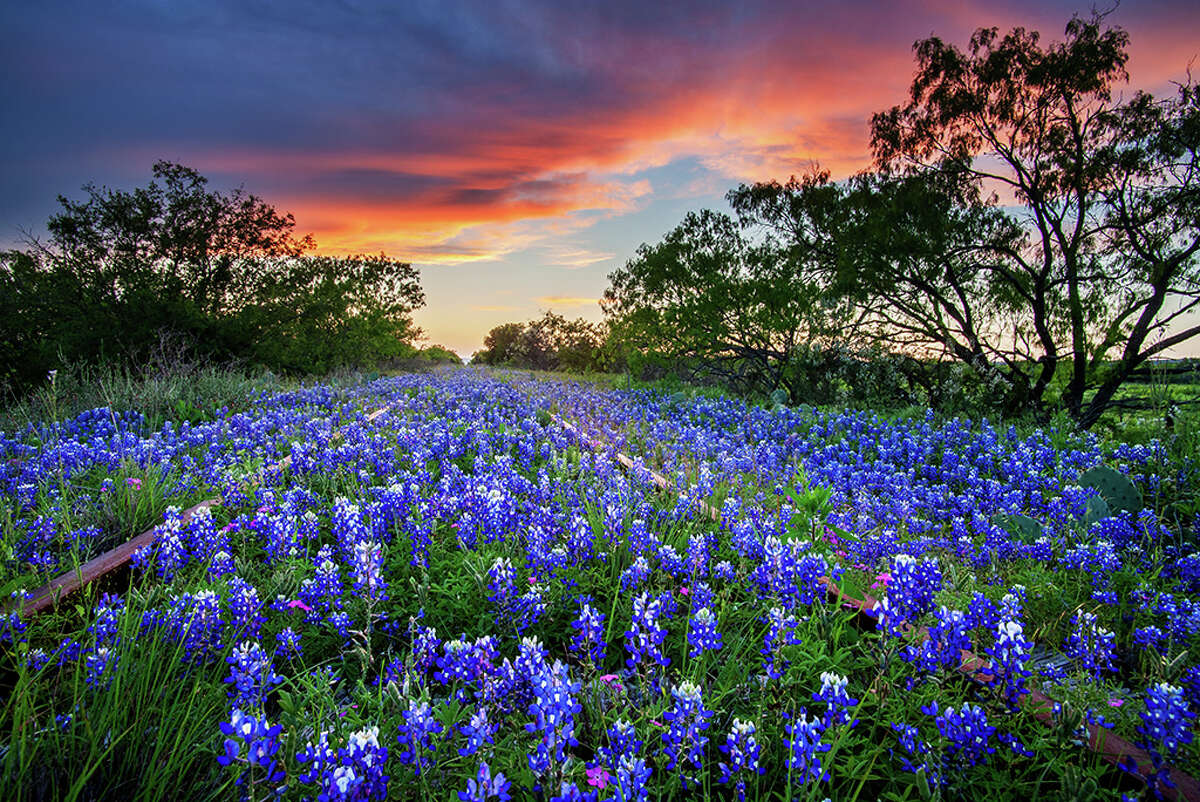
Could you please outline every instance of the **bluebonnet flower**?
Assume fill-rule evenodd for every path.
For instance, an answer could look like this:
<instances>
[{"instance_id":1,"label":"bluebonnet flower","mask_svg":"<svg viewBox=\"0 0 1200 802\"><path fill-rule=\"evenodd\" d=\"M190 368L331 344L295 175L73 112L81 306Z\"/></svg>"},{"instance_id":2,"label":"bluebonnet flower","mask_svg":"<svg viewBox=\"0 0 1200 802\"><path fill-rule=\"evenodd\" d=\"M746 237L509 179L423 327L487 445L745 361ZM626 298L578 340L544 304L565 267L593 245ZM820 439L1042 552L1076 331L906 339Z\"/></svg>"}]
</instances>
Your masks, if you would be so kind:
<instances>
[{"instance_id":1,"label":"bluebonnet flower","mask_svg":"<svg viewBox=\"0 0 1200 802\"><path fill-rule=\"evenodd\" d=\"M696 771L703 769L703 750L709 739L701 733L709 726L708 720L713 715L713 711L704 709L700 688L690 681L685 681L671 691L675 702L671 709L663 713L663 719L668 722L667 729L661 736L664 744L664 751L668 759L666 770L673 770L682 761ZM692 778L684 771L680 771L680 777L683 788L687 789Z\"/></svg>"},{"instance_id":2,"label":"bluebonnet flower","mask_svg":"<svg viewBox=\"0 0 1200 802\"><path fill-rule=\"evenodd\" d=\"M341 638L345 639L350 637L350 633L354 623L349 614L343 611L337 611L328 615L325 620Z\"/></svg>"},{"instance_id":3,"label":"bluebonnet flower","mask_svg":"<svg viewBox=\"0 0 1200 802\"><path fill-rule=\"evenodd\" d=\"M922 643L910 645L901 651L901 656L916 665L923 673L932 674L956 668L962 663L962 652L971 650L972 646L970 638L968 617L960 611L948 609L943 604L934 614L936 623L928 629L928 636Z\"/></svg>"},{"instance_id":4,"label":"bluebonnet flower","mask_svg":"<svg viewBox=\"0 0 1200 802\"><path fill-rule=\"evenodd\" d=\"M590 603L585 601L580 603L578 616L572 623L572 627L577 630L572 639L572 648L582 661L598 666L605 658L606 648L603 624L606 616L593 608Z\"/></svg>"},{"instance_id":5,"label":"bluebonnet flower","mask_svg":"<svg viewBox=\"0 0 1200 802\"><path fill-rule=\"evenodd\" d=\"M1002 618L997 627L995 644L986 651L992 658L993 684L1001 684L1001 693L1007 704L1012 708L1016 707L1021 697L1029 692L1025 680L1032 673L1025 667L1031 655L1032 643L1024 637L1022 624L1016 620Z\"/></svg>"},{"instance_id":6,"label":"bluebonnet flower","mask_svg":"<svg viewBox=\"0 0 1200 802\"><path fill-rule=\"evenodd\" d=\"M709 554L709 548L706 536L702 533L695 533L690 536L688 544L687 567L689 575L695 579L703 578L707 573Z\"/></svg>"},{"instance_id":7,"label":"bluebonnet flower","mask_svg":"<svg viewBox=\"0 0 1200 802\"><path fill-rule=\"evenodd\" d=\"M257 637L261 626L265 619L261 612L263 606L256 588L241 577L233 576L226 581L230 592L228 597L230 614L228 624L232 631L232 637L249 639Z\"/></svg>"},{"instance_id":8,"label":"bluebonnet flower","mask_svg":"<svg viewBox=\"0 0 1200 802\"><path fill-rule=\"evenodd\" d=\"M316 571L313 577L302 582L299 591L299 598L314 611L310 616L311 621L319 619L321 613L327 613L341 607L343 590L340 571L333 559L332 551L329 546L324 546L315 557Z\"/></svg>"},{"instance_id":9,"label":"bluebonnet flower","mask_svg":"<svg viewBox=\"0 0 1200 802\"><path fill-rule=\"evenodd\" d=\"M538 622L546 609L546 604L537 585L531 585L527 591L513 601L512 614L515 619L515 624L518 635L522 634L531 626Z\"/></svg>"},{"instance_id":10,"label":"bluebonnet flower","mask_svg":"<svg viewBox=\"0 0 1200 802\"><path fill-rule=\"evenodd\" d=\"M782 656L782 649L788 645L797 645L802 642L795 632L799 622L794 615L786 614L782 608L775 607L768 610L768 630L764 638L764 647L759 651L765 657L764 667L770 679L780 679L791 663Z\"/></svg>"},{"instance_id":11,"label":"bluebonnet flower","mask_svg":"<svg viewBox=\"0 0 1200 802\"><path fill-rule=\"evenodd\" d=\"M25 641L25 634L28 625L23 621L21 614L22 603L28 596L28 591L13 591L10 597L11 601L9 612L0 614L0 644L8 643L14 644Z\"/></svg>"},{"instance_id":12,"label":"bluebonnet flower","mask_svg":"<svg viewBox=\"0 0 1200 802\"><path fill-rule=\"evenodd\" d=\"M489 722L487 707L480 705L472 714L467 723L458 726L459 732L467 737L467 743L458 749L458 755L463 756L469 756L474 754L485 744L494 744L493 734L496 728Z\"/></svg>"},{"instance_id":13,"label":"bluebonnet flower","mask_svg":"<svg viewBox=\"0 0 1200 802\"><path fill-rule=\"evenodd\" d=\"M786 736L785 741L788 752L787 764L793 783L803 786L812 781L817 782L827 780L829 775L822 768L819 753L828 752L831 746L822 742L823 729L818 719L809 719L806 711L804 707L784 728Z\"/></svg>"},{"instance_id":14,"label":"bluebonnet flower","mask_svg":"<svg viewBox=\"0 0 1200 802\"><path fill-rule=\"evenodd\" d=\"M434 628L416 625L412 637L412 666L418 678L423 680L437 663L438 653L441 643Z\"/></svg>"},{"instance_id":15,"label":"bluebonnet flower","mask_svg":"<svg viewBox=\"0 0 1200 802\"><path fill-rule=\"evenodd\" d=\"M929 764L925 762L918 764L914 760L925 758L929 752L928 746L920 737L918 729L910 724L893 722L890 726L897 735L904 754L899 756L902 770L911 773L915 773L924 768L929 775ZM894 750L889 750L891 754L895 756Z\"/></svg>"},{"instance_id":16,"label":"bluebonnet flower","mask_svg":"<svg viewBox=\"0 0 1200 802\"><path fill-rule=\"evenodd\" d=\"M117 643L120 620L120 613L124 606L124 600L119 597L109 593L103 593L100 598L95 609L95 620L88 630L94 635L97 646L110 645Z\"/></svg>"},{"instance_id":17,"label":"bluebonnet flower","mask_svg":"<svg viewBox=\"0 0 1200 802\"><path fill-rule=\"evenodd\" d=\"M1191 709L1196 710L1200 710L1200 664L1190 667L1186 670L1180 680L1181 687Z\"/></svg>"},{"instance_id":18,"label":"bluebonnet flower","mask_svg":"<svg viewBox=\"0 0 1200 802\"><path fill-rule=\"evenodd\" d=\"M627 666L634 668L640 665L644 658L649 658L659 665L666 666L671 660L662 653L661 647L668 631L657 624L662 600L656 599L652 600L647 592L643 592L634 600L631 627L625 634L626 648L630 655L626 662Z\"/></svg>"},{"instance_id":19,"label":"bluebonnet flower","mask_svg":"<svg viewBox=\"0 0 1200 802\"><path fill-rule=\"evenodd\" d=\"M881 622L889 634L898 636L906 623L915 625L922 616L932 609L933 599L942 586L942 574L936 559L919 560L907 554L898 554L893 558L885 602L876 606Z\"/></svg>"},{"instance_id":20,"label":"bluebonnet flower","mask_svg":"<svg viewBox=\"0 0 1200 802\"><path fill-rule=\"evenodd\" d=\"M86 671L85 681L88 686L98 690L103 690L108 688L112 682L114 669L117 662L117 656L111 648L106 646L100 646L85 655L85 662Z\"/></svg>"},{"instance_id":21,"label":"bluebonnet flower","mask_svg":"<svg viewBox=\"0 0 1200 802\"><path fill-rule=\"evenodd\" d=\"M458 792L458 798L463 802L486 802L493 799L505 802L511 799L508 789L512 786L503 773L497 773L493 776L487 763L481 761L476 777L468 781L467 790Z\"/></svg>"},{"instance_id":22,"label":"bluebonnet flower","mask_svg":"<svg viewBox=\"0 0 1200 802\"><path fill-rule=\"evenodd\" d=\"M227 551L222 549L214 552L209 564L208 571L209 575L214 579L218 579L235 574L236 568L233 558Z\"/></svg>"},{"instance_id":23,"label":"bluebonnet flower","mask_svg":"<svg viewBox=\"0 0 1200 802\"><path fill-rule=\"evenodd\" d=\"M374 604L386 599L386 590L387 584L382 577L383 554L381 544L374 540L360 540L354 544L351 557L351 564L355 590L361 594L369 604Z\"/></svg>"},{"instance_id":24,"label":"bluebonnet flower","mask_svg":"<svg viewBox=\"0 0 1200 802\"><path fill-rule=\"evenodd\" d=\"M1134 645L1142 649L1153 649L1161 651L1167 636L1160 626L1152 625L1148 625L1133 629L1132 637Z\"/></svg>"},{"instance_id":25,"label":"bluebonnet flower","mask_svg":"<svg viewBox=\"0 0 1200 802\"><path fill-rule=\"evenodd\" d=\"M851 722L853 718L850 709L857 705L859 700L850 697L846 689L848 684L848 678L831 672L822 672L821 677L822 684L820 690L812 695L814 701L820 701L826 703L827 709L822 725L826 728L835 724L846 724Z\"/></svg>"},{"instance_id":26,"label":"bluebonnet flower","mask_svg":"<svg viewBox=\"0 0 1200 802\"><path fill-rule=\"evenodd\" d=\"M736 572L730 561L724 560L714 565L712 571L712 576L727 582L734 582L736 579Z\"/></svg>"},{"instance_id":27,"label":"bluebonnet flower","mask_svg":"<svg viewBox=\"0 0 1200 802\"><path fill-rule=\"evenodd\" d=\"M712 590L706 582L697 582L690 588L691 609L696 610L704 608L712 609L714 605L714 595Z\"/></svg>"},{"instance_id":28,"label":"bluebonnet flower","mask_svg":"<svg viewBox=\"0 0 1200 802\"><path fill-rule=\"evenodd\" d=\"M163 581L170 582L191 558L184 538L183 523L180 518L180 508L176 506L169 506L164 513L164 522L155 529L156 536L153 543L140 549L133 554L132 561L134 567L144 571L153 563L156 572Z\"/></svg>"},{"instance_id":29,"label":"bluebonnet flower","mask_svg":"<svg viewBox=\"0 0 1200 802\"><path fill-rule=\"evenodd\" d=\"M643 758L633 755L622 755L617 766L614 781L616 794L605 802L648 802L648 784L652 771L647 765Z\"/></svg>"},{"instance_id":30,"label":"bluebonnet flower","mask_svg":"<svg viewBox=\"0 0 1200 802\"><path fill-rule=\"evenodd\" d=\"M999 607L984 595L976 591L969 606L967 616L968 622L971 629L982 629L990 631L994 631L1000 619Z\"/></svg>"},{"instance_id":31,"label":"bluebonnet flower","mask_svg":"<svg viewBox=\"0 0 1200 802\"><path fill-rule=\"evenodd\" d=\"M620 579L620 587L622 593L639 588L649 575L651 569L644 555L639 554L631 565L622 572Z\"/></svg>"},{"instance_id":32,"label":"bluebonnet flower","mask_svg":"<svg viewBox=\"0 0 1200 802\"><path fill-rule=\"evenodd\" d=\"M1146 750L1152 761L1155 773L1146 779L1157 798L1161 798L1161 788L1173 788L1175 783L1170 779L1168 762L1175 757L1182 746L1192 743L1194 736L1192 729L1196 714L1189 710L1181 688L1161 682L1149 687L1145 697L1146 708L1141 714L1142 723L1136 728L1140 736L1137 744Z\"/></svg>"},{"instance_id":33,"label":"bluebonnet flower","mask_svg":"<svg viewBox=\"0 0 1200 802\"><path fill-rule=\"evenodd\" d=\"M623 756L634 756L639 754L643 745L643 741L637 738L636 730L633 724L624 720L617 720L606 732L608 744L599 746L598 753L603 762L614 772Z\"/></svg>"},{"instance_id":34,"label":"bluebonnet flower","mask_svg":"<svg viewBox=\"0 0 1200 802\"><path fill-rule=\"evenodd\" d=\"M695 658L707 650L719 650L722 645L722 637L716 628L717 621L716 616L705 606L699 609L692 618L687 637L688 643L692 646L689 656Z\"/></svg>"},{"instance_id":35,"label":"bluebonnet flower","mask_svg":"<svg viewBox=\"0 0 1200 802\"><path fill-rule=\"evenodd\" d=\"M1099 679L1106 672L1116 671L1113 662L1116 652L1116 641L1114 633L1099 626L1095 613L1079 612L1072 619L1073 629L1066 639L1066 652L1070 657L1079 660L1085 670L1095 679Z\"/></svg>"},{"instance_id":36,"label":"bluebonnet flower","mask_svg":"<svg viewBox=\"0 0 1200 802\"><path fill-rule=\"evenodd\" d=\"M581 791L574 782L563 781L560 786L559 792L549 797L549 802L596 802L598 794L594 791Z\"/></svg>"},{"instance_id":37,"label":"bluebonnet flower","mask_svg":"<svg viewBox=\"0 0 1200 802\"><path fill-rule=\"evenodd\" d=\"M257 641L246 641L236 647L227 659L231 673L223 680L233 686L226 694L233 700L233 706L240 709L262 710L267 696L274 685L282 682L282 678L275 674L270 657Z\"/></svg>"},{"instance_id":38,"label":"bluebonnet flower","mask_svg":"<svg viewBox=\"0 0 1200 802\"><path fill-rule=\"evenodd\" d=\"M488 599L497 609L501 613L507 613L516 594L515 580L516 574L510 560L506 557L498 557L488 571L489 578L488 587L490 592Z\"/></svg>"},{"instance_id":39,"label":"bluebonnet flower","mask_svg":"<svg viewBox=\"0 0 1200 802\"><path fill-rule=\"evenodd\" d=\"M309 743L296 757L299 763L308 765L308 770L298 775L299 782L315 785L320 789L317 798L321 802L363 802L386 799L389 778L384 772L388 756L388 749L380 745L378 739L379 727L370 727L351 734L343 747L336 749L330 744L328 734L324 731L316 744Z\"/></svg>"},{"instance_id":40,"label":"bluebonnet flower","mask_svg":"<svg viewBox=\"0 0 1200 802\"><path fill-rule=\"evenodd\" d=\"M578 745L575 735L575 715L582 709L571 695L579 692L580 683L571 681L567 666L557 660L542 672L533 681L534 700L529 710L535 720L525 726L526 730L540 736L535 752L528 756L529 768L539 777L545 777L554 766L561 766L567 759L566 749Z\"/></svg>"},{"instance_id":41,"label":"bluebonnet flower","mask_svg":"<svg viewBox=\"0 0 1200 802\"><path fill-rule=\"evenodd\" d=\"M988 754L994 753L995 749L990 744L990 740L995 731L995 727L989 725L984 711L977 705L965 703L956 711L952 706L940 711L936 701L922 708L922 712L934 717L935 723L940 733L948 742L947 755L956 759L961 767L970 767L986 761Z\"/></svg>"},{"instance_id":42,"label":"bluebonnet flower","mask_svg":"<svg viewBox=\"0 0 1200 802\"><path fill-rule=\"evenodd\" d=\"M263 783L272 786L278 786L285 779L285 774L276 757L280 748L279 735L282 726L269 726L264 719L244 714L241 710L233 709L229 722L221 722L220 730L227 736L223 743L223 753L216 758L221 766L239 765L244 767L237 780L238 785Z\"/></svg>"},{"instance_id":43,"label":"bluebonnet flower","mask_svg":"<svg viewBox=\"0 0 1200 802\"><path fill-rule=\"evenodd\" d=\"M476 651L472 643L466 639L465 633L461 638L446 641L442 645L442 654L437 657L437 669L433 675L436 680L446 686L458 682L472 682L480 675L482 668L478 660Z\"/></svg>"},{"instance_id":44,"label":"bluebonnet flower","mask_svg":"<svg viewBox=\"0 0 1200 802\"><path fill-rule=\"evenodd\" d=\"M756 728L753 723L735 718L725 743L719 746L720 751L728 756L728 762L720 762L719 767L722 773L719 781L723 784L729 784L731 779L735 780L735 789L740 802L745 801L746 772L761 774L766 770L758 764L760 748L755 739Z\"/></svg>"},{"instance_id":45,"label":"bluebonnet flower","mask_svg":"<svg viewBox=\"0 0 1200 802\"><path fill-rule=\"evenodd\" d=\"M220 600L213 591L201 591L194 594L183 594L172 601L162 623L166 625L169 636L183 645L183 663L203 664L213 659L222 648L222 643L225 632L225 620L221 617Z\"/></svg>"},{"instance_id":46,"label":"bluebonnet flower","mask_svg":"<svg viewBox=\"0 0 1200 802\"><path fill-rule=\"evenodd\" d=\"M399 726L398 740L401 748L397 756L403 765L412 765L418 777L430 766L428 753L436 750L435 736L443 732L443 725L433 718L428 701L422 700L409 700L408 708L403 711L403 721Z\"/></svg>"},{"instance_id":47,"label":"bluebonnet flower","mask_svg":"<svg viewBox=\"0 0 1200 802\"><path fill-rule=\"evenodd\" d=\"M301 635L291 627L287 627L275 635L277 644L275 654L284 659L288 659L297 658L302 656Z\"/></svg>"}]
</instances>

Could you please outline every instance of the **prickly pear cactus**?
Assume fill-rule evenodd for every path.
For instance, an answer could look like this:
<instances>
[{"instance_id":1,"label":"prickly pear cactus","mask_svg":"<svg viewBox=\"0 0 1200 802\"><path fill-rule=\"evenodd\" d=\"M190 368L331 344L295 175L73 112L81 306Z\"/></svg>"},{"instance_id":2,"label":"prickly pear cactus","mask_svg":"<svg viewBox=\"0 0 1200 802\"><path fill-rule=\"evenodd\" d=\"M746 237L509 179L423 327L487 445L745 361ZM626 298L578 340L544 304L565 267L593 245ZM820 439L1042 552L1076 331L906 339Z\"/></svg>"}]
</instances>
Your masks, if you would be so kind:
<instances>
[{"instance_id":1,"label":"prickly pear cactus","mask_svg":"<svg viewBox=\"0 0 1200 802\"><path fill-rule=\"evenodd\" d=\"M1017 513L998 513L991 518L993 524L999 526L1011 535L1025 543L1033 543L1044 534L1044 529L1038 521L1028 516Z\"/></svg>"},{"instance_id":2,"label":"prickly pear cactus","mask_svg":"<svg viewBox=\"0 0 1200 802\"><path fill-rule=\"evenodd\" d=\"M786 406L790 398L788 392L782 388L778 388L771 393L770 398L774 406L778 407L782 406Z\"/></svg>"},{"instance_id":3,"label":"prickly pear cactus","mask_svg":"<svg viewBox=\"0 0 1200 802\"><path fill-rule=\"evenodd\" d=\"M1097 466L1085 472L1078 480L1079 486L1095 488L1106 502L1111 512L1125 511L1135 514L1141 511L1143 502L1141 493L1129 478L1109 466Z\"/></svg>"},{"instance_id":4,"label":"prickly pear cactus","mask_svg":"<svg viewBox=\"0 0 1200 802\"><path fill-rule=\"evenodd\" d=\"M1090 526L1094 523L1110 516L1111 512L1110 508L1103 496L1093 496L1088 499L1086 505L1083 519L1085 526Z\"/></svg>"}]
</instances>

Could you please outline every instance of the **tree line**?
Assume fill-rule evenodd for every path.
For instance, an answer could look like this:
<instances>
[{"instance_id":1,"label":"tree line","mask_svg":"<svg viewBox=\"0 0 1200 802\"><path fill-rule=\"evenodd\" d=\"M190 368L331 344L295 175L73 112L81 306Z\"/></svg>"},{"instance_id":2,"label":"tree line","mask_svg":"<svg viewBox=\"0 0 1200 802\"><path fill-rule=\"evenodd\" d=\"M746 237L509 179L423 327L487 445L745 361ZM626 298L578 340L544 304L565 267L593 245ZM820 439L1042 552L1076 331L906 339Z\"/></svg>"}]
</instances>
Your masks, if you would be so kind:
<instances>
[{"instance_id":1,"label":"tree line","mask_svg":"<svg viewBox=\"0 0 1200 802\"><path fill-rule=\"evenodd\" d=\"M0 379L18 392L42 381L48 372L64 363L138 362L166 335L188 343L195 356L260 365L287 373L322 373L339 366L368 364L418 353L413 344L419 332L410 315L425 302L416 268L383 255L317 256L312 236L297 237L294 218L239 188L229 194L209 190L206 178L191 168L160 160L148 186L125 192L86 184L86 200L74 201L59 195L60 211L48 220L46 240L30 238L27 248L0 253Z\"/></svg>"},{"instance_id":2,"label":"tree line","mask_svg":"<svg viewBox=\"0 0 1200 802\"><path fill-rule=\"evenodd\" d=\"M1004 413L1019 414L1061 407L1084 426L1094 425L1121 387L1156 358L1200 335L1193 313L1200 302L1200 159L1200 92L1190 79L1166 99L1143 92L1114 96L1114 87L1127 80L1128 34L1095 16L1070 20L1063 41L1043 46L1036 31L979 29L965 51L934 36L915 43L916 71L907 100L870 118L872 168L841 182L818 168L799 178L742 185L727 194L733 215L707 210L690 214L658 243L643 245L626 265L612 273L602 304L610 337L635 361L668 363L760 393L786 393L794 402L811 401L831 375L936 399L967 387Z\"/></svg>"}]
</instances>

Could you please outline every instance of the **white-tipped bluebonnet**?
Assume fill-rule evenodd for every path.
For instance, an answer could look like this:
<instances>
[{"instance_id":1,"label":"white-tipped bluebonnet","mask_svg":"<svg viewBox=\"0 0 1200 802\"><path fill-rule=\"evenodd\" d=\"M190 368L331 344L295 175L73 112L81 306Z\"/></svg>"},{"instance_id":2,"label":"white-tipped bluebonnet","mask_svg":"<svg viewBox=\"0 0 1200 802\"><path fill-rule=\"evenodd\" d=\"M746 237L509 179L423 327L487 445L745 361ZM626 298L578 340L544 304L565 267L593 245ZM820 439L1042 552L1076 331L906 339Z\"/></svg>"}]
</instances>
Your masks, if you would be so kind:
<instances>
[{"instance_id":1,"label":"white-tipped bluebonnet","mask_svg":"<svg viewBox=\"0 0 1200 802\"><path fill-rule=\"evenodd\" d=\"M719 762L721 776L719 782L726 785L733 781L739 802L745 802L746 774L761 774L766 770L759 765L760 748L755 738L756 729L753 723L735 718L724 744L719 745L719 750L727 756L727 762Z\"/></svg>"},{"instance_id":2,"label":"white-tipped bluebonnet","mask_svg":"<svg viewBox=\"0 0 1200 802\"><path fill-rule=\"evenodd\" d=\"M386 799L389 777L384 773L388 757L388 749L378 742L378 727L370 727L352 733L339 749L330 744L328 732L322 732L316 744L310 743L296 755L297 761L308 768L298 776L299 782L317 786L317 799L321 802L367 802Z\"/></svg>"},{"instance_id":3,"label":"white-tipped bluebonnet","mask_svg":"<svg viewBox=\"0 0 1200 802\"><path fill-rule=\"evenodd\" d=\"M965 703L957 710L950 706L941 711L936 701L922 708L922 712L933 717L940 734L948 741L946 755L956 760L960 768L970 767L986 761L988 754L994 753L995 749L991 745L991 739L996 729L989 724L985 713L979 706Z\"/></svg>"},{"instance_id":4,"label":"white-tipped bluebonnet","mask_svg":"<svg viewBox=\"0 0 1200 802\"><path fill-rule=\"evenodd\" d=\"M668 761L665 768L669 771L674 770L681 763L685 764L679 773L682 786L686 791L695 780L688 770L700 771L703 767L703 752L709 738L701 733L710 726L708 720L714 713L704 707L700 687L689 681L685 681L671 691L674 701L673 707L662 714L668 730L661 735Z\"/></svg>"},{"instance_id":5,"label":"white-tipped bluebonnet","mask_svg":"<svg viewBox=\"0 0 1200 802\"><path fill-rule=\"evenodd\" d=\"M1175 783L1170 779L1169 764L1177 755L1181 747L1188 745L1194 740L1193 724L1197 715L1188 708L1182 688L1162 682L1153 685L1147 690L1145 698L1145 710L1140 714L1141 724L1136 728L1140 737L1137 743L1150 755L1155 773L1146 779L1156 796L1161 798L1161 788L1173 788Z\"/></svg>"},{"instance_id":6,"label":"white-tipped bluebonnet","mask_svg":"<svg viewBox=\"0 0 1200 802\"><path fill-rule=\"evenodd\" d=\"M529 708L534 721L526 725L526 730L540 737L534 752L528 756L529 768L539 777L545 777L553 767L563 765L567 759L567 749L579 745L575 735L575 717L582 708L574 699L581 686L579 682L574 682L570 679L568 666L556 660L552 665L544 669L533 681L533 702Z\"/></svg>"},{"instance_id":7,"label":"white-tipped bluebonnet","mask_svg":"<svg viewBox=\"0 0 1200 802\"><path fill-rule=\"evenodd\" d=\"M584 601L580 603L578 615L571 625L576 631L572 638L572 650L583 661L597 666L603 661L606 651L606 645L604 641L604 627L605 615L592 607L590 603Z\"/></svg>"},{"instance_id":8,"label":"white-tipped bluebonnet","mask_svg":"<svg viewBox=\"0 0 1200 802\"><path fill-rule=\"evenodd\" d=\"M822 766L819 754L829 751L830 745L823 743L821 739L824 731L820 721L815 718L809 720L806 709L802 708L784 727L787 752L787 764L792 781L796 785L803 786L809 783L827 780L829 776Z\"/></svg>"},{"instance_id":9,"label":"white-tipped bluebonnet","mask_svg":"<svg viewBox=\"0 0 1200 802\"><path fill-rule=\"evenodd\" d=\"M630 655L626 662L627 666L634 668L645 663L647 658L658 665L665 666L671 662L663 653L661 648L668 631L658 625L662 600L656 598L652 599L646 591L634 599L631 627L625 634L626 648Z\"/></svg>"},{"instance_id":10,"label":"white-tipped bluebonnet","mask_svg":"<svg viewBox=\"0 0 1200 802\"><path fill-rule=\"evenodd\" d=\"M688 630L687 639L691 649L689 653L689 657L697 657L705 651L712 651L719 650L722 645L722 635L717 629L717 617L706 607L699 609L692 618Z\"/></svg>"},{"instance_id":11,"label":"white-tipped bluebonnet","mask_svg":"<svg viewBox=\"0 0 1200 802\"><path fill-rule=\"evenodd\" d=\"M233 706L240 709L262 710L267 696L273 687L283 680L274 672L270 655L266 653L257 641L247 641L236 646L227 661L230 667L230 674L223 680L232 686L226 694L233 700Z\"/></svg>"},{"instance_id":12,"label":"white-tipped bluebonnet","mask_svg":"<svg viewBox=\"0 0 1200 802\"><path fill-rule=\"evenodd\" d=\"M768 629L764 637L764 647L759 651L764 657L764 667L769 678L780 679L791 663L783 657L783 650L787 645L800 645L801 639L794 633L799 623L795 616L787 613L781 608L776 607L769 609L767 617Z\"/></svg>"},{"instance_id":13,"label":"white-tipped bluebonnet","mask_svg":"<svg viewBox=\"0 0 1200 802\"><path fill-rule=\"evenodd\" d=\"M301 642L301 635L291 627L287 627L276 634L276 644L275 654L282 659L287 660L301 657L303 653Z\"/></svg>"},{"instance_id":14,"label":"white-tipped bluebonnet","mask_svg":"<svg viewBox=\"0 0 1200 802\"><path fill-rule=\"evenodd\" d=\"M1099 626L1096 614L1087 612L1079 612L1072 619L1073 630L1068 634L1065 646L1067 654L1081 663L1082 667L1097 680L1104 674L1115 671L1114 660L1116 653L1116 641L1114 633Z\"/></svg>"},{"instance_id":15,"label":"white-tipped bluebonnet","mask_svg":"<svg viewBox=\"0 0 1200 802\"><path fill-rule=\"evenodd\" d=\"M1023 627L1020 621L1003 618L997 626L995 644L986 651L992 658L991 670L993 677L993 683L999 686L1003 698L1010 707L1015 708L1023 695L1028 693L1026 679L1032 674L1026 667L1031 655L1032 643L1024 637Z\"/></svg>"},{"instance_id":16,"label":"white-tipped bluebonnet","mask_svg":"<svg viewBox=\"0 0 1200 802\"><path fill-rule=\"evenodd\" d=\"M649 790L649 781L652 771L643 758L633 755L622 755L618 763L613 781L615 795L608 798L605 802L647 802Z\"/></svg>"},{"instance_id":17,"label":"white-tipped bluebonnet","mask_svg":"<svg viewBox=\"0 0 1200 802\"><path fill-rule=\"evenodd\" d=\"M387 584L382 577L383 557L383 547L377 540L359 540L352 546L351 565L355 589L370 604L375 604L387 598L386 593Z\"/></svg>"},{"instance_id":18,"label":"white-tipped bluebonnet","mask_svg":"<svg viewBox=\"0 0 1200 802\"><path fill-rule=\"evenodd\" d=\"M490 745L494 743L494 732L496 728L489 720L487 707L480 705L471 715L466 723L458 726L458 730L466 739L466 743L458 749L458 755L463 756L469 756L474 754L486 744Z\"/></svg>"},{"instance_id":19,"label":"white-tipped bluebonnet","mask_svg":"<svg viewBox=\"0 0 1200 802\"><path fill-rule=\"evenodd\" d=\"M854 718L850 710L858 704L858 699L850 697L847 691L848 678L832 672L822 672L821 677L822 684L820 690L812 695L813 700L826 703L826 713L823 721L825 728L833 725L851 723Z\"/></svg>"}]
</instances>

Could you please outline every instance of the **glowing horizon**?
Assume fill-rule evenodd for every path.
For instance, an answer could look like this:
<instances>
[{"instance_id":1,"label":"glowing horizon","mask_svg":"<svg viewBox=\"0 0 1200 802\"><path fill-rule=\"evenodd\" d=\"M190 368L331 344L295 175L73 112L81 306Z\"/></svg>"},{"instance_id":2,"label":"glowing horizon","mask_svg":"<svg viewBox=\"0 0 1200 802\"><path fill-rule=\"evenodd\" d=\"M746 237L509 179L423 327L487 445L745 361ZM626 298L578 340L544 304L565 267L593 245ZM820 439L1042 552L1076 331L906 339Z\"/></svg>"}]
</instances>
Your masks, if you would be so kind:
<instances>
[{"instance_id":1,"label":"glowing horizon","mask_svg":"<svg viewBox=\"0 0 1200 802\"><path fill-rule=\"evenodd\" d=\"M59 193L75 198L86 181L124 187L145 185L153 161L163 158L195 167L221 189L242 185L297 219L297 231L313 234L323 253L382 252L420 266L428 303L415 317L430 339L466 356L499 323L536 317L545 309L595 319L608 272L672 228L688 209L727 208L722 195L740 182L786 178L818 164L841 178L868 165L868 116L904 100L914 67L911 44L931 34L962 46L976 27L1022 25L1056 41L1071 14L1088 8L1011 0L999 5L929 2L878 5L747 4L731 7L654 8L647 4L479 6L450 13L433 6L330 8L318 3L285 14L232 2L189 9L141 3L122 4L102 14L88 4L60 3L0 12L12 44L1 58L12 80L0 93L9 112L3 140L4 192L0 192L0 245L43 225ZM1200 10L1181 1L1121 5L1107 20L1131 33L1130 88L1164 92L1199 51Z\"/></svg>"}]
</instances>

